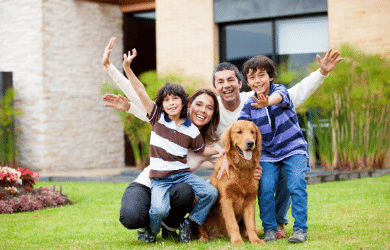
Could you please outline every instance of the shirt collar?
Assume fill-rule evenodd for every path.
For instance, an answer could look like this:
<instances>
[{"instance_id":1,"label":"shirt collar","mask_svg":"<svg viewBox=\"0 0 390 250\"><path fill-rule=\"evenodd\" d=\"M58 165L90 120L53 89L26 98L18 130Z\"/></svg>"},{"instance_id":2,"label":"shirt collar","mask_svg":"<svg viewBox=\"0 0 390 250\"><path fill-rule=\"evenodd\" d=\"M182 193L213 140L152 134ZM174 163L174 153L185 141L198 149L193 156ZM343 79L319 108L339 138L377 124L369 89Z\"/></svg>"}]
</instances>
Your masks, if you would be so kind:
<instances>
[{"instance_id":1,"label":"shirt collar","mask_svg":"<svg viewBox=\"0 0 390 250\"><path fill-rule=\"evenodd\" d=\"M190 127L192 123L191 122L191 121L187 116L185 120L182 124L188 127ZM166 112L164 112L164 120L168 123L173 121L171 120Z\"/></svg>"}]
</instances>

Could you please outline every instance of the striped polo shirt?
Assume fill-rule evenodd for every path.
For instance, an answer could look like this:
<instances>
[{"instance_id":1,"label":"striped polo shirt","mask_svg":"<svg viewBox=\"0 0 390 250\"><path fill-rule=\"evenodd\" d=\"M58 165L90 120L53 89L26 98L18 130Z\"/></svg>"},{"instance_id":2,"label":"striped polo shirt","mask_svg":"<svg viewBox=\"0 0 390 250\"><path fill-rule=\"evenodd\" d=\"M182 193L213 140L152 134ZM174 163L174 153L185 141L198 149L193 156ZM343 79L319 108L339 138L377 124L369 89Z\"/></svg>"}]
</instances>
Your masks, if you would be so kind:
<instances>
[{"instance_id":1,"label":"striped polo shirt","mask_svg":"<svg viewBox=\"0 0 390 250\"><path fill-rule=\"evenodd\" d=\"M155 104L152 111L148 116L152 129L150 140L150 178L164 178L181 171L191 171L187 164L187 154L189 147L196 153L203 152L205 148L204 140L196 126L192 124L188 116L185 120L185 122L178 126L176 126L175 122L171 120L167 114L160 109Z\"/></svg>"},{"instance_id":2,"label":"striped polo shirt","mask_svg":"<svg viewBox=\"0 0 390 250\"><path fill-rule=\"evenodd\" d=\"M305 139L298 123L298 118L291 100L286 88L282 85L276 84L270 84L269 96L274 93L279 93L283 99L279 104L260 109L256 108L250 105L255 102L253 98L249 98L244 105L239 117L238 120L246 120L253 121L259 129L262 136L261 162L276 162L296 154L303 154L307 156L307 143ZM257 95L255 92L253 96Z\"/></svg>"}]
</instances>

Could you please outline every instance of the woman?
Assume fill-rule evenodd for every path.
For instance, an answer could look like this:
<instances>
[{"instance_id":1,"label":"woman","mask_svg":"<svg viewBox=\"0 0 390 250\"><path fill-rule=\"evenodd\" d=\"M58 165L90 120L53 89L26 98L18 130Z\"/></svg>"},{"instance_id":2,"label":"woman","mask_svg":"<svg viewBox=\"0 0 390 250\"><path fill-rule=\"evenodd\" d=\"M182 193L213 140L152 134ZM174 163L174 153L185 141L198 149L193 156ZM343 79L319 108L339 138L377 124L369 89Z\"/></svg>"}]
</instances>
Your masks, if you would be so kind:
<instances>
[{"instance_id":1,"label":"woman","mask_svg":"<svg viewBox=\"0 0 390 250\"><path fill-rule=\"evenodd\" d=\"M149 242L153 242L154 240L149 227L150 190L149 167L146 167L136 180L127 187L121 201L120 221L127 229L138 229L138 239ZM189 112L188 116L193 123L197 126L207 144L214 144L219 138L215 132L218 125L220 116L217 98L213 91L206 89L202 89L195 92L191 97L189 101ZM170 202L171 207L170 214L167 218L163 220L162 235L163 239L172 239L176 241L189 242L191 229L185 222L180 229L180 235L177 235L176 231L181 221L187 213L191 211L193 202L195 198L195 194L189 185L184 183L179 183L171 187L170 192ZM146 112L140 99L136 94L129 81L111 64L109 59L111 51L115 42L114 37L106 48L103 58L103 65L112 78L131 101L130 104L125 97L118 95L106 94L102 99L108 102L105 106L132 113L142 120L147 121ZM214 157L206 157L196 154L189 150L187 158L187 163L192 172L205 161L214 161Z\"/></svg>"}]
</instances>

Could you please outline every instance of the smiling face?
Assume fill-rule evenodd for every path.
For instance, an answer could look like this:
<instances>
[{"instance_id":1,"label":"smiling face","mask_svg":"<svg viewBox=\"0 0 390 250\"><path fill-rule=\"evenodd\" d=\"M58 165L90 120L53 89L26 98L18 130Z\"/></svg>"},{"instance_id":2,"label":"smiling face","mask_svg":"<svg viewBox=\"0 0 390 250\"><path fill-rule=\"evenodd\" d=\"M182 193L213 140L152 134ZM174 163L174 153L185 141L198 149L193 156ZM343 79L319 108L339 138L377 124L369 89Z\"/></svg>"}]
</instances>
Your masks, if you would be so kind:
<instances>
[{"instance_id":1,"label":"smiling face","mask_svg":"<svg viewBox=\"0 0 390 250\"><path fill-rule=\"evenodd\" d=\"M254 91L258 94L256 95L262 94L266 96L268 96L270 88L270 82L274 79L270 77L265 69L262 70L258 68L255 72L253 69L249 69L249 71L247 75L246 74L247 82L248 86Z\"/></svg>"},{"instance_id":2,"label":"smiling face","mask_svg":"<svg viewBox=\"0 0 390 250\"><path fill-rule=\"evenodd\" d=\"M209 123L213 116L215 106L214 101L212 97L206 94L201 94L194 99L190 106L190 110L189 117L190 119L198 128L199 129L208 123Z\"/></svg>"},{"instance_id":3,"label":"smiling face","mask_svg":"<svg viewBox=\"0 0 390 250\"><path fill-rule=\"evenodd\" d=\"M172 120L173 117L180 117L180 114L183 107L182 99L179 96L175 95L168 95L163 98L162 106L163 106L162 110L164 110Z\"/></svg>"},{"instance_id":4,"label":"smiling face","mask_svg":"<svg viewBox=\"0 0 390 250\"><path fill-rule=\"evenodd\" d=\"M236 76L235 72L232 70L224 70L220 71L215 72L215 87L221 98L224 102L229 103L239 100L239 92L242 86L242 82Z\"/></svg>"}]
</instances>

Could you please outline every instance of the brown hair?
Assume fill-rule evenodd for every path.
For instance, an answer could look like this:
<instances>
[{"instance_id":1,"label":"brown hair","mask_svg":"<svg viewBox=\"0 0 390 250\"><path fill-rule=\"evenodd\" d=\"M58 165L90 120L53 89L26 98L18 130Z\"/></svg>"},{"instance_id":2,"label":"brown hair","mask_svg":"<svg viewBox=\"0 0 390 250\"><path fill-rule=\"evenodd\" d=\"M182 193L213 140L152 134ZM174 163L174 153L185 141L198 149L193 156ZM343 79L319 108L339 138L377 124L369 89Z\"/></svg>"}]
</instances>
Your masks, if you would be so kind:
<instances>
[{"instance_id":1,"label":"brown hair","mask_svg":"<svg viewBox=\"0 0 390 250\"><path fill-rule=\"evenodd\" d=\"M270 78L274 78L276 76L276 72L275 67L272 60L269 58L263 55L258 55L251 58L243 64L242 69L242 73L246 82L247 82L247 75L249 72L251 68L254 73L258 70L256 69L264 70L266 71ZM273 83L273 82L274 81L270 82Z\"/></svg>"},{"instance_id":2,"label":"brown hair","mask_svg":"<svg viewBox=\"0 0 390 250\"><path fill-rule=\"evenodd\" d=\"M184 87L178 84L168 82L162 87L158 90L155 100L155 102L158 108L162 109L163 105L163 101L166 96L171 95L178 96L181 98L182 102L182 109L180 114L180 118L183 119L187 117L188 98L188 94L184 88Z\"/></svg>"}]
</instances>

